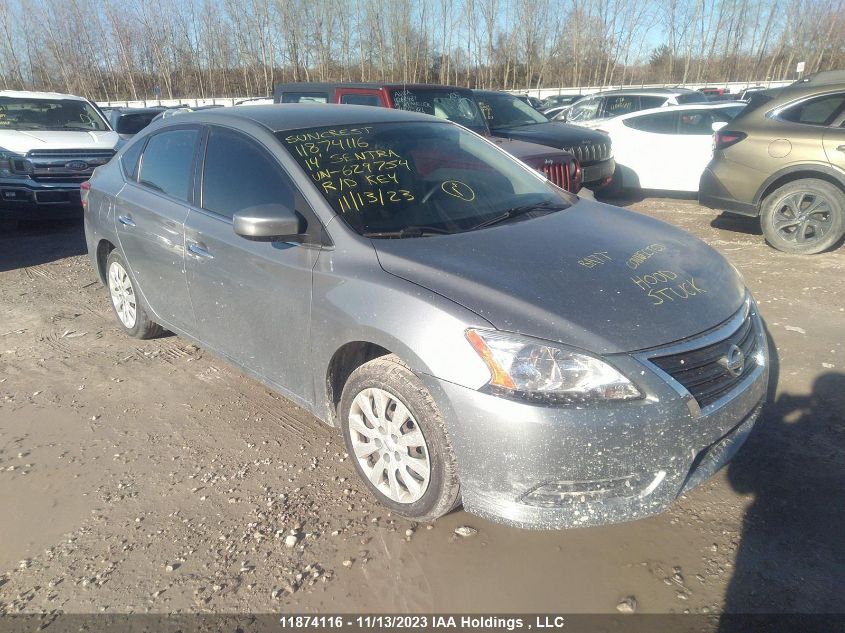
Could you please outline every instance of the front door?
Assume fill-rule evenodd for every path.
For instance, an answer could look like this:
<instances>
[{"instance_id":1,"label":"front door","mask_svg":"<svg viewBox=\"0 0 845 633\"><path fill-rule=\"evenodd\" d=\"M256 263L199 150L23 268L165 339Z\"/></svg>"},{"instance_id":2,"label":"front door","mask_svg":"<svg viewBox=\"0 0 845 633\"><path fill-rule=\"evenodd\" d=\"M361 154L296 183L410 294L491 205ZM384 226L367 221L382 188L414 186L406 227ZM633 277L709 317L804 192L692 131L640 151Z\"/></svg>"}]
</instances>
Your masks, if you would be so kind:
<instances>
[{"instance_id":1,"label":"front door","mask_svg":"<svg viewBox=\"0 0 845 633\"><path fill-rule=\"evenodd\" d=\"M136 286L152 311L155 319L164 325L191 331L193 323L193 314L188 296L185 274L184 223L188 215L196 148L200 131L199 127L181 126L150 136L143 151L138 170L123 188L116 201L115 222L118 239Z\"/></svg>"},{"instance_id":2,"label":"front door","mask_svg":"<svg viewBox=\"0 0 845 633\"><path fill-rule=\"evenodd\" d=\"M190 297L196 314L198 338L208 347L232 359L300 402L313 402L313 389L308 359L310 347L311 280L319 249L309 244L252 241L233 233L233 216L252 207L278 202L307 214L304 201L279 163L260 142L240 132L212 125L209 130L200 186L201 196L191 209L186 224L186 265Z\"/></svg>"}]
</instances>

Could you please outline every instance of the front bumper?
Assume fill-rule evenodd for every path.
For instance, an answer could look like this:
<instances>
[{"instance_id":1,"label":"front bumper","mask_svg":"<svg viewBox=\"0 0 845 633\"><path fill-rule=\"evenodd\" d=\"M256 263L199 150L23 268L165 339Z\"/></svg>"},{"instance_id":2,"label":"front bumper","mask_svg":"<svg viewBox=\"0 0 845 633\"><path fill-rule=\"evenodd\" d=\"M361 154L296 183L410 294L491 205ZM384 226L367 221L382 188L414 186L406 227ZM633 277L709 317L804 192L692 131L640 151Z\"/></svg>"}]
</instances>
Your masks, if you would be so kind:
<instances>
[{"instance_id":1,"label":"front bumper","mask_svg":"<svg viewBox=\"0 0 845 633\"><path fill-rule=\"evenodd\" d=\"M648 353L613 357L614 364L627 375L634 377L647 398L634 402L578 408L539 406L504 399L431 378L426 381L442 409L458 463L464 508L471 513L518 527L549 529L587 526L631 520L663 511L681 494L713 475L733 456L748 435L760 413L768 385L768 352L762 320L753 312L758 349L762 351L752 371L720 399L701 409L685 389L647 361ZM708 335L721 336L718 328Z\"/></svg>"},{"instance_id":2,"label":"front bumper","mask_svg":"<svg viewBox=\"0 0 845 633\"><path fill-rule=\"evenodd\" d=\"M584 166L582 166L582 180L583 186L596 190L605 186L611 182L616 166L615 160L611 158L604 161Z\"/></svg>"},{"instance_id":3,"label":"front bumper","mask_svg":"<svg viewBox=\"0 0 845 633\"><path fill-rule=\"evenodd\" d=\"M0 179L0 217L14 219L43 219L61 217L81 217L82 213L80 194L80 184L75 182L58 182L42 183L30 178L20 179Z\"/></svg>"}]
</instances>

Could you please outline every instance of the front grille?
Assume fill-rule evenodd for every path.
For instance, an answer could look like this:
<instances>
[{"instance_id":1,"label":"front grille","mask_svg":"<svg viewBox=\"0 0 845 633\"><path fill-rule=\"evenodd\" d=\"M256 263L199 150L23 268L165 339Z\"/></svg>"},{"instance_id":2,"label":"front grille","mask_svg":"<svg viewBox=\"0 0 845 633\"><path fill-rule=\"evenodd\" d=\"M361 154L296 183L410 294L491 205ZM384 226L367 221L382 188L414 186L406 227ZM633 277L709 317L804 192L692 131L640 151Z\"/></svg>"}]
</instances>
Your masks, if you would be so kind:
<instances>
[{"instance_id":1,"label":"front grille","mask_svg":"<svg viewBox=\"0 0 845 633\"><path fill-rule=\"evenodd\" d=\"M542 172L546 178L559 187L568 191L571 191L571 179L569 167L569 164L557 162L558 163L546 164L542 167Z\"/></svg>"},{"instance_id":2,"label":"front grille","mask_svg":"<svg viewBox=\"0 0 845 633\"><path fill-rule=\"evenodd\" d=\"M611 156L612 147L610 142L602 142L598 143L583 143L570 147L563 148L564 150L574 154L582 165L587 165L608 160Z\"/></svg>"},{"instance_id":3,"label":"front grille","mask_svg":"<svg viewBox=\"0 0 845 633\"><path fill-rule=\"evenodd\" d=\"M749 313L735 332L722 341L700 348L666 356L649 358L651 362L671 376L686 388L702 408L714 402L727 393L750 374L757 365L754 355L757 350L757 335L753 318ZM738 346L742 351L744 358L744 364L739 375L732 374L722 363L732 345Z\"/></svg>"},{"instance_id":4,"label":"front grille","mask_svg":"<svg viewBox=\"0 0 845 633\"><path fill-rule=\"evenodd\" d=\"M25 160L17 159L13 161L13 170L19 173L28 173L35 181L50 182L66 182L79 183L89 179L95 168L108 162L115 154L114 150L106 149L41 149L28 152ZM70 164L76 162L86 163L81 169Z\"/></svg>"},{"instance_id":5,"label":"front grille","mask_svg":"<svg viewBox=\"0 0 845 633\"><path fill-rule=\"evenodd\" d=\"M58 157L67 158L67 160L91 158L111 158L116 151L108 149L42 149L29 151L26 156L30 158L47 157L52 159Z\"/></svg>"}]
</instances>

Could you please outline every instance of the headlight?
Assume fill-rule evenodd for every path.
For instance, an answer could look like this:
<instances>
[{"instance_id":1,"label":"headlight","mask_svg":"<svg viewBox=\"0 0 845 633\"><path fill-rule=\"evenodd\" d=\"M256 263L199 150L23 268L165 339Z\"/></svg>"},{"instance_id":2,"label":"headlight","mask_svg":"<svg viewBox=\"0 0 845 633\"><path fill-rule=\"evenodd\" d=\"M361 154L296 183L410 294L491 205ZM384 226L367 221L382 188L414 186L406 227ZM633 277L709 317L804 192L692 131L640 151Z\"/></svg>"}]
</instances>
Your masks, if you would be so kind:
<instances>
[{"instance_id":1,"label":"headlight","mask_svg":"<svg viewBox=\"0 0 845 633\"><path fill-rule=\"evenodd\" d=\"M11 178L27 178L32 168L30 162L20 155L8 152L0 152L0 177ZM12 166L13 161L25 165L27 173L20 173L17 169L13 173Z\"/></svg>"},{"instance_id":2,"label":"headlight","mask_svg":"<svg viewBox=\"0 0 845 633\"><path fill-rule=\"evenodd\" d=\"M490 389L497 393L535 401L564 404L574 404L590 401L624 400L640 398L642 394L629 380L613 367L597 358L515 335L486 330L469 329L466 334L468 340L487 365L491 372Z\"/></svg>"}]
</instances>

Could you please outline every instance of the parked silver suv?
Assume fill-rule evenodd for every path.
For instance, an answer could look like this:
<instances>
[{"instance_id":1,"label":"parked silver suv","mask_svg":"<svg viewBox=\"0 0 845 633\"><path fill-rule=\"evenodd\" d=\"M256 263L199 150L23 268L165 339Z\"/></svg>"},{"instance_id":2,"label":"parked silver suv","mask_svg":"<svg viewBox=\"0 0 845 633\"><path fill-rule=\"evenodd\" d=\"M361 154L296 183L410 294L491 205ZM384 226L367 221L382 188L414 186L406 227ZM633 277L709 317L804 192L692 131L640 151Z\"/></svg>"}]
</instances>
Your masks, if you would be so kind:
<instances>
[{"instance_id":1,"label":"parked silver suv","mask_svg":"<svg viewBox=\"0 0 845 633\"><path fill-rule=\"evenodd\" d=\"M726 463L756 421L767 388L768 356L764 327L753 301L733 267L710 247L671 225L567 193L484 138L450 122L409 111L356 106L284 105L197 112L152 123L92 178L86 202L86 236L92 261L107 286L119 325L130 335L149 338L167 328L213 351L342 431L350 456L364 483L388 509L417 520L433 520L462 502L468 511L520 526L553 528L626 520L657 512Z\"/></svg>"}]
</instances>

